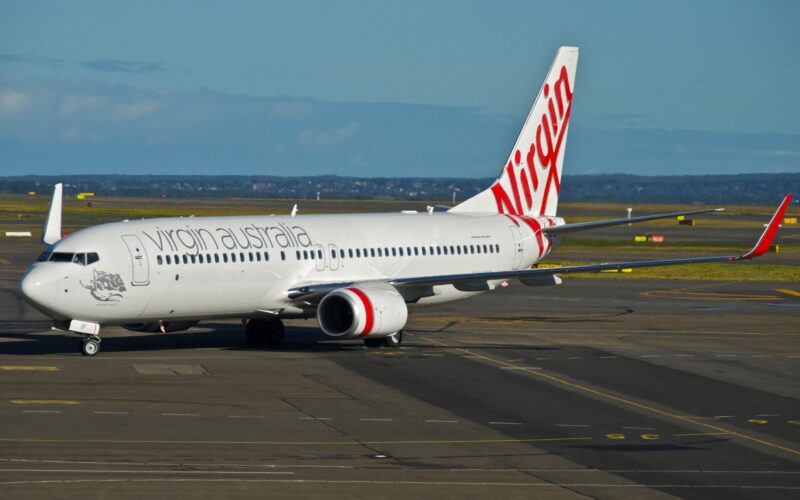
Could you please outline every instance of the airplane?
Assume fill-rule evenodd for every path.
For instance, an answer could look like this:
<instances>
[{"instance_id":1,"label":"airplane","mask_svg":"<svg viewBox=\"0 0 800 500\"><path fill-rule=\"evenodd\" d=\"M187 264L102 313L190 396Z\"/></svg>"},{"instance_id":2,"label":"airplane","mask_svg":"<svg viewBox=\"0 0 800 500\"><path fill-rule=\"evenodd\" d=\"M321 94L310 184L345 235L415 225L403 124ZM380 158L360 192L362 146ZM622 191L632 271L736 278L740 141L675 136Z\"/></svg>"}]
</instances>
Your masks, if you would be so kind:
<instances>
[{"instance_id":1,"label":"airplane","mask_svg":"<svg viewBox=\"0 0 800 500\"><path fill-rule=\"evenodd\" d=\"M41 239L46 248L20 281L18 291L26 301L53 320L54 328L81 335L80 352L89 357L99 353L101 328L117 324L135 331L162 332L186 330L201 320L235 318L243 320L247 342L257 346L278 346L284 338L284 318L316 318L322 331L333 339L362 339L367 347L399 347L410 310L418 306L448 302L486 293L515 279L528 286L554 286L562 283L560 275L581 272L685 264L750 260L768 251L792 196L787 194L753 248L742 254L539 268L535 267L566 235L579 231L722 210L707 209L588 222L569 223L556 215L578 60L578 47L560 47L499 177L487 189L453 207L385 214L318 215L256 216L158 218L116 222L92 226L61 238L62 184L56 184Z\"/></svg>"}]
</instances>

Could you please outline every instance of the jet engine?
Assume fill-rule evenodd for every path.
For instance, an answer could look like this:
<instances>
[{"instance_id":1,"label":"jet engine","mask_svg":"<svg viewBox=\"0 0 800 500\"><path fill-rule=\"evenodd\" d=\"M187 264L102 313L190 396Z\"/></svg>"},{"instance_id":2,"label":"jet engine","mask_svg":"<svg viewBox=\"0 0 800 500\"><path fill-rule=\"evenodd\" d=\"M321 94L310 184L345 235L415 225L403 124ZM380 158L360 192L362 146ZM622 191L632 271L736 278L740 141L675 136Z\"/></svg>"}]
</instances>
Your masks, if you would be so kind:
<instances>
[{"instance_id":1,"label":"jet engine","mask_svg":"<svg viewBox=\"0 0 800 500\"><path fill-rule=\"evenodd\" d=\"M389 336L401 330L406 325L408 310L404 299L395 288L387 284L369 284L339 289L327 294L318 305L317 318L323 332L329 336L342 339L360 337L368 337L377 338Z\"/></svg>"},{"instance_id":2,"label":"jet engine","mask_svg":"<svg viewBox=\"0 0 800 500\"><path fill-rule=\"evenodd\" d=\"M132 323L121 325L125 328L132 331L143 332L149 332L153 333L158 332L174 332L186 330L192 327L198 323L198 321L177 321L173 322L165 321L160 321L158 322Z\"/></svg>"}]
</instances>

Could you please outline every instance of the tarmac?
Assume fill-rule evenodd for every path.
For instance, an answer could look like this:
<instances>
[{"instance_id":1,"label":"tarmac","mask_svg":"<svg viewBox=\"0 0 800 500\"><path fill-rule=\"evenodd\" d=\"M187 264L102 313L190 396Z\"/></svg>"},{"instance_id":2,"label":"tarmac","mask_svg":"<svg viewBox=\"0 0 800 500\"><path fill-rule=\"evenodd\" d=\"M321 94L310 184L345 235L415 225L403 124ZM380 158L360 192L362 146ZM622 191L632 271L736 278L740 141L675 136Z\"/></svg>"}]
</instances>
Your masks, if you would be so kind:
<instances>
[{"instance_id":1,"label":"tarmac","mask_svg":"<svg viewBox=\"0 0 800 500\"><path fill-rule=\"evenodd\" d=\"M19 243L2 254L13 263L0 270L0 498L270 497L351 498L633 498L797 498L800 493L800 287L793 283L664 281L567 278L559 287L526 287L518 283L465 301L413 311L402 349L367 349L357 341L326 341L312 320L287 323L287 340L279 350L249 348L239 321L205 322L186 332L146 335L112 327L103 331L102 353L91 359L78 354L79 337L50 330L50 323L16 296L16 282L39 246Z\"/></svg>"}]
</instances>

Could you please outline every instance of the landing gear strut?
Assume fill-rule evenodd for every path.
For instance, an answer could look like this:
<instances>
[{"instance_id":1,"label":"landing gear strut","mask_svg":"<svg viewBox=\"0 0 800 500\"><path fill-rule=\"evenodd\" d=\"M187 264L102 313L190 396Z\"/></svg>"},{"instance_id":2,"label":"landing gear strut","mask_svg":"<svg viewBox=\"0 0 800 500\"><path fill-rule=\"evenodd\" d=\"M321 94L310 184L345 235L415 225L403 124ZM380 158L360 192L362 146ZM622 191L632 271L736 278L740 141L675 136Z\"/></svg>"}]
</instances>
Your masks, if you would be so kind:
<instances>
[{"instance_id":1,"label":"landing gear strut","mask_svg":"<svg viewBox=\"0 0 800 500\"><path fill-rule=\"evenodd\" d=\"M80 351L82 355L87 356L95 356L99 352L100 348L100 343L101 339L97 336L91 335L84 338L81 342Z\"/></svg>"},{"instance_id":2,"label":"landing gear strut","mask_svg":"<svg viewBox=\"0 0 800 500\"><path fill-rule=\"evenodd\" d=\"M364 339L364 343L367 347L372 348L386 347L389 348L398 348L402 343L403 331L401 330L389 336L380 338L368 338Z\"/></svg>"},{"instance_id":3,"label":"landing gear strut","mask_svg":"<svg viewBox=\"0 0 800 500\"><path fill-rule=\"evenodd\" d=\"M247 321L245 332L247 340L250 345L259 347L268 346L277 346L281 344L284 338L285 330L283 322L280 319L274 318L269 320L261 319L251 319Z\"/></svg>"}]
</instances>

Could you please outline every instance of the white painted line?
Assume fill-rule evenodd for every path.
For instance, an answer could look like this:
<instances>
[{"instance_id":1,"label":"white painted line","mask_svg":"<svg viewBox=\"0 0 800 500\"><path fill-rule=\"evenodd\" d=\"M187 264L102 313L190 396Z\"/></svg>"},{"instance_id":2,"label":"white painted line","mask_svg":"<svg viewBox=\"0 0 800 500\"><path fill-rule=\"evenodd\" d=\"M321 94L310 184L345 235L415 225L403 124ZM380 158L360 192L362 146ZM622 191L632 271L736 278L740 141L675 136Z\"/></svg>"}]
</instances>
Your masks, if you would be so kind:
<instances>
[{"instance_id":1,"label":"white painted line","mask_svg":"<svg viewBox=\"0 0 800 500\"><path fill-rule=\"evenodd\" d=\"M52 414L60 414L62 410L23 410L23 413L33 413Z\"/></svg>"},{"instance_id":2,"label":"white painted line","mask_svg":"<svg viewBox=\"0 0 800 500\"><path fill-rule=\"evenodd\" d=\"M770 355L751 355L751 357L756 358L770 358L774 356Z\"/></svg>"},{"instance_id":3,"label":"white painted line","mask_svg":"<svg viewBox=\"0 0 800 500\"><path fill-rule=\"evenodd\" d=\"M327 417L299 417L299 420L315 420L324 421L331 420L331 418Z\"/></svg>"},{"instance_id":4,"label":"white painted line","mask_svg":"<svg viewBox=\"0 0 800 500\"><path fill-rule=\"evenodd\" d=\"M712 418L716 419L733 418L736 416L734 415L719 415Z\"/></svg>"},{"instance_id":5,"label":"white painted line","mask_svg":"<svg viewBox=\"0 0 800 500\"><path fill-rule=\"evenodd\" d=\"M623 426L622 429L635 430L655 430L655 428L651 427L630 427Z\"/></svg>"},{"instance_id":6,"label":"white painted line","mask_svg":"<svg viewBox=\"0 0 800 500\"><path fill-rule=\"evenodd\" d=\"M737 357L737 355L733 354L716 354L715 357Z\"/></svg>"},{"instance_id":7,"label":"white painted line","mask_svg":"<svg viewBox=\"0 0 800 500\"><path fill-rule=\"evenodd\" d=\"M390 422L394 420L391 418L361 418L360 421L364 421L381 422Z\"/></svg>"},{"instance_id":8,"label":"white painted line","mask_svg":"<svg viewBox=\"0 0 800 500\"><path fill-rule=\"evenodd\" d=\"M502 366L504 367L500 367L500 369L505 370L539 370L543 369L541 367L527 366L512 366L514 367Z\"/></svg>"},{"instance_id":9,"label":"white painted line","mask_svg":"<svg viewBox=\"0 0 800 500\"><path fill-rule=\"evenodd\" d=\"M534 359L539 360L549 360L553 358L548 357L538 357Z\"/></svg>"},{"instance_id":10,"label":"white painted line","mask_svg":"<svg viewBox=\"0 0 800 500\"><path fill-rule=\"evenodd\" d=\"M580 359L584 359L580 356L572 356L574 357L570 357L566 358L569 360Z\"/></svg>"},{"instance_id":11,"label":"white painted line","mask_svg":"<svg viewBox=\"0 0 800 500\"><path fill-rule=\"evenodd\" d=\"M590 425L582 424L556 424L557 427L581 427L583 428L590 427Z\"/></svg>"},{"instance_id":12,"label":"white painted line","mask_svg":"<svg viewBox=\"0 0 800 500\"><path fill-rule=\"evenodd\" d=\"M643 355L640 357L645 358L656 358L661 356L659 355Z\"/></svg>"},{"instance_id":13,"label":"white painted line","mask_svg":"<svg viewBox=\"0 0 800 500\"><path fill-rule=\"evenodd\" d=\"M92 413L99 415L128 415L128 412L118 411L95 411Z\"/></svg>"},{"instance_id":14,"label":"white painted line","mask_svg":"<svg viewBox=\"0 0 800 500\"><path fill-rule=\"evenodd\" d=\"M428 357L442 357L445 355L439 354L434 354L424 353L421 355Z\"/></svg>"},{"instance_id":15,"label":"white painted line","mask_svg":"<svg viewBox=\"0 0 800 500\"><path fill-rule=\"evenodd\" d=\"M162 416L176 416L191 417L195 417L199 416L199 414L187 413L161 413Z\"/></svg>"},{"instance_id":16,"label":"white painted line","mask_svg":"<svg viewBox=\"0 0 800 500\"><path fill-rule=\"evenodd\" d=\"M756 417L775 417L779 416L779 414L757 414Z\"/></svg>"},{"instance_id":17,"label":"white painted line","mask_svg":"<svg viewBox=\"0 0 800 500\"><path fill-rule=\"evenodd\" d=\"M517 359L509 359L506 361L513 362L519 362L524 360L521 358ZM537 358L535 359L539 359L541 358Z\"/></svg>"},{"instance_id":18,"label":"white painted line","mask_svg":"<svg viewBox=\"0 0 800 500\"><path fill-rule=\"evenodd\" d=\"M425 420L426 423L458 423L458 421L456 420Z\"/></svg>"},{"instance_id":19,"label":"white painted line","mask_svg":"<svg viewBox=\"0 0 800 500\"><path fill-rule=\"evenodd\" d=\"M495 421L491 421L487 423L490 425L523 425L523 423L519 422L513 422Z\"/></svg>"},{"instance_id":20,"label":"white painted line","mask_svg":"<svg viewBox=\"0 0 800 500\"><path fill-rule=\"evenodd\" d=\"M599 359L616 359L619 357L617 356L600 356Z\"/></svg>"},{"instance_id":21,"label":"white painted line","mask_svg":"<svg viewBox=\"0 0 800 500\"><path fill-rule=\"evenodd\" d=\"M263 419L266 417L262 415L228 415L229 418L248 419Z\"/></svg>"},{"instance_id":22,"label":"white painted line","mask_svg":"<svg viewBox=\"0 0 800 500\"><path fill-rule=\"evenodd\" d=\"M695 357L695 355L691 354L676 354L675 357Z\"/></svg>"}]
</instances>

